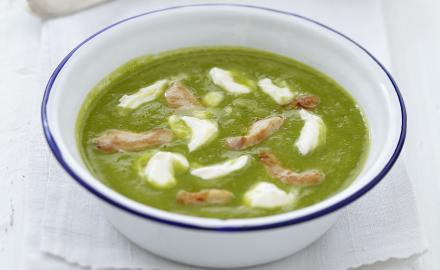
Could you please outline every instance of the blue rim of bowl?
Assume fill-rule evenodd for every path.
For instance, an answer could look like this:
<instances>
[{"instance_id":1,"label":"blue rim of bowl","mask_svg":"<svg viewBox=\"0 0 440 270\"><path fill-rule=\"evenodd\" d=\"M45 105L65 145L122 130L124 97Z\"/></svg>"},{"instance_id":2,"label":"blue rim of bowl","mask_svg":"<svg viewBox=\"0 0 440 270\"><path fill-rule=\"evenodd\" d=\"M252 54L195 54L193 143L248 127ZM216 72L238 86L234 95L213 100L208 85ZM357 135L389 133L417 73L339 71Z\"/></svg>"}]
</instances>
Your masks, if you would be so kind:
<instances>
[{"instance_id":1,"label":"blue rim of bowl","mask_svg":"<svg viewBox=\"0 0 440 270\"><path fill-rule=\"evenodd\" d=\"M53 72L46 86L42 102L41 112L41 116L44 133L48 144L52 152L57 160L67 173L86 189L104 201L115 207L134 215L164 224L191 229L222 232L230 232L251 231L273 229L309 221L313 219L318 218L333 212L349 204L359 198L371 189L383 179L395 163L403 147L406 135L407 121L406 111L403 99L396 83L390 74L380 62L368 51L362 46L347 36L332 28L314 20L297 14L264 7L241 4L212 3L206 4L180 5L147 12L121 20L104 28L87 38L78 45L67 55L63 59ZM94 188L76 174L70 166L65 161L49 128L47 114L47 105L52 87L59 73L70 58L80 47L98 35L122 23L147 15L176 9L196 7L225 7L230 7L247 8L267 11L299 18L324 28L344 38L362 50L373 60L374 60L387 76L392 84L399 100L402 118L401 131L398 143L390 159L379 173L363 187L348 197L328 207L312 213L285 221L261 225L249 226L229 226L207 227L199 226L176 221L172 221L140 212L122 204L107 196Z\"/></svg>"}]
</instances>

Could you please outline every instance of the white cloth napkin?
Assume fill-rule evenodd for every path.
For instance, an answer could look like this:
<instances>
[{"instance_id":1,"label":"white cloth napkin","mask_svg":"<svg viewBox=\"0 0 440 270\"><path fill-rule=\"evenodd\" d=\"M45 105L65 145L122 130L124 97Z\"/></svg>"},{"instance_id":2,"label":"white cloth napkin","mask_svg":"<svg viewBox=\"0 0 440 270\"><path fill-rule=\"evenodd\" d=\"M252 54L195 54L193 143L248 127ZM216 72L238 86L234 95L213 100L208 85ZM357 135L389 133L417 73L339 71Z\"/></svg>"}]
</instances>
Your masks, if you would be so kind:
<instances>
[{"instance_id":1,"label":"white cloth napkin","mask_svg":"<svg viewBox=\"0 0 440 270\"><path fill-rule=\"evenodd\" d=\"M52 255L74 264L95 269L105 268L178 270L195 268L177 264L160 258L147 252L132 244L120 234L105 220L92 195L87 192L66 175L52 157L43 139L39 122L35 120L33 140L30 145L31 157L29 164L31 179L27 188L28 220L27 224L29 240L40 252ZM261 267L256 269L312 269L317 270L346 269L394 258L405 258L422 252L427 248L421 231L413 193L404 166L399 162L384 180L368 194L345 209L337 224L322 238L306 249L282 261ZM386 41L380 9L379 0L353 2L349 0L331 1L304 1L262 1L258 4L301 13L337 27L361 42L387 64ZM109 23L125 17L163 6L152 1L131 0L133 1L117 1L66 17L46 22L42 35L42 78L46 79L50 72L67 52L78 42ZM187 3L188 1L169 1L167 5ZM34 269L35 265L31 265L28 269Z\"/></svg>"},{"instance_id":2,"label":"white cloth napkin","mask_svg":"<svg viewBox=\"0 0 440 270\"><path fill-rule=\"evenodd\" d=\"M69 0L27 0L28 5L31 11L35 14L43 18L47 18L65 15L71 13L78 11L103 2L108 0L77 0L73 1Z\"/></svg>"}]
</instances>

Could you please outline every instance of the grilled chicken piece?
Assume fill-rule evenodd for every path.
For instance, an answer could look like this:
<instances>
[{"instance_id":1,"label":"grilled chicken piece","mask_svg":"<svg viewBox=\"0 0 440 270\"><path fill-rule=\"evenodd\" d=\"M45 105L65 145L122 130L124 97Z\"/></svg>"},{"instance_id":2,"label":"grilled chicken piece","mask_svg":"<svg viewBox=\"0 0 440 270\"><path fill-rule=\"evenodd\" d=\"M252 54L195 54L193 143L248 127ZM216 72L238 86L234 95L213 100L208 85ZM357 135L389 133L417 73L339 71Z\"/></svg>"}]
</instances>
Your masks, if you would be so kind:
<instances>
[{"instance_id":1,"label":"grilled chicken piece","mask_svg":"<svg viewBox=\"0 0 440 270\"><path fill-rule=\"evenodd\" d=\"M255 145L259 143L276 132L282 125L284 121L283 117L276 116L256 121L250 128L247 135L243 136L234 137L230 137L226 139L227 145L233 150L242 150L250 147Z\"/></svg>"},{"instance_id":2,"label":"grilled chicken piece","mask_svg":"<svg viewBox=\"0 0 440 270\"><path fill-rule=\"evenodd\" d=\"M297 185L315 185L319 184L324 180L324 176L320 171L314 170L307 171L300 173L284 168L279 160L272 153L266 152L261 152L259 155L260 160L265 168L267 173L273 178L277 179L286 184Z\"/></svg>"},{"instance_id":3,"label":"grilled chicken piece","mask_svg":"<svg viewBox=\"0 0 440 270\"><path fill-rule=\"evenodd\" d=\"M295 98L295 99L289 104L295 108L313 109L314 108L320 103L320 99L319 96L313 95L300 95L296 97Z\"/></svg>"},{"instance_id":4,"label":"grilled chicken piece","mask_svg":"<svg viewBox=\"0 0 440 270\"><path fill-rule=\"evenodd\" d=\"M207 190L202 190L198 192L188 192L182 190L178 192L176 196L176 200L180 203L186 205L192 205L215 204L226 204L232 200L235 196L230 191L217 189L205 189Z\"/></svg>"},{"instance_id":5,"label":"grilled chicken piece","mask_svg":"<svg viewBox=\"0 0 440 270\"><path fill-rule=\"evenodd\" d=\"M128 131L118 130L108 130L98 137L93 140L93 142L98 150L104 152L109 153L126 150L127 151L138 151L142 150L151 146L160 145L170 143L173 139L173 134L170 130L158 128L153 130L141 133L136 133Z\"/></svg>"},{"instance_id":6,"label":"grilled chicken piece","mask_svg":"<svg viewBox=\"0 0 440 270\"><path fill-rule=\"evenodd\" d=\"M171 87L165 92L165 98L168 104L171 108L180 108L185 107L183 108L196 107L202 107L202 106L198 100L194 95L184 84L179 81L176 81L178 82L173 83Z\"/></svg>"}]
</instances>

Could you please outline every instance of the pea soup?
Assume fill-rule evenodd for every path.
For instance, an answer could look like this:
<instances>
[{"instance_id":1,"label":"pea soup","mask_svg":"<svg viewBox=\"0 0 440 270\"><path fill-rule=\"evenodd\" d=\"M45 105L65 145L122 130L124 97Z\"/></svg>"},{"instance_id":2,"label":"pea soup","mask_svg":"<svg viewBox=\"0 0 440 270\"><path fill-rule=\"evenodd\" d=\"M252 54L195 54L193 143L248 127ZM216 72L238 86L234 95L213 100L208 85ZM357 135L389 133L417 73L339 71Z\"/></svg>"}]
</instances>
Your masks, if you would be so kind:
<instances>
[{"instance_id":1,"label":"pea soup","mask_svg":"<svg viewBox=\"0 0 440 270\"><path fill-rule=\"evenodd\" d=\"M224 219L235 218L249 218L284 213L320 202L347 187L359 173L368 152L369 134L366 122L356 102L343 88L330 78L305 64L276 54L248 48L228 47L185 48L184 49L140 57L128 62L103 79L90 93L83 105L77 120L78 145L85 163L92 173L105 184L116 191L138 202L167 211L189 215Z\"/></svg>"}]
</instances>

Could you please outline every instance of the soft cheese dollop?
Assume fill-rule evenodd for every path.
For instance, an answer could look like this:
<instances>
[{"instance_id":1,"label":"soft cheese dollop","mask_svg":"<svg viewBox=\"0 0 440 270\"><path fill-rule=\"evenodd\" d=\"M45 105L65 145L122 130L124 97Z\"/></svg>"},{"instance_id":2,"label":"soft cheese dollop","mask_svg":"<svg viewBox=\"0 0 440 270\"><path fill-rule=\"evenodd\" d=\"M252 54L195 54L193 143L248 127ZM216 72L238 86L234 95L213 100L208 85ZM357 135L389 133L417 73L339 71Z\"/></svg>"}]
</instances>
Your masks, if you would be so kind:
<instances>
[{"instance_id":1,"label":"soft cheese dollop","mask_svg":"<svg viewBox=\"0 0 440 270\"><path fill-rule=\"evenodd\" d=\"M218 127L217 123L211 120L204 119L200 119L195 117L185 116L180 117L191 130L191 136L188 144L188 148L190 152L194 151L207 144L213 140L218 134Z\"/></svg>"},{"instance_id":2,"label":"soft cheese dollop","mask_svg":"<svg viewBox=\"0 0 440 270\"><path fill-rule=\"evenodd\" d=\"M265 182L260 182L246 192L244 196L244 200L246 204L252 207L268 209L272 209L277 208L293 203L294 199L294 195L292 193L288 193L271 183Z\"/></svg>"},{"instance_id":3,"label":"soft cheese dollop","mask_svg":"<svg viewBox=\"0 0 440 270\"><path fill-rule=\"evenodd\" d=\"M146 87L142 88L134 94L129 95L125 95L120 98L118 106L124 108L134 109L145 103L152 101L159 97L162 92L167 84L168 84L168 80L160 80Z\"/></svg>"},{"instance_id":4,"label":"soft cheese dollop","mask_svg":"<svg viewBox=\"0 0 440 270\"><path fill-rule=\"evenodd\" d=\"M184 172L189 169L189 164L185 156L176 153L159 151L152 156L149 160L144 170L144 174L146 177L148 182L157 187L164 188L170 187L176 184L175 174L178 173Z\"/></svg>"},{"instance_id":5,"label":"soft cheese dollop","mask_svg":"<svg viewBox=\"0 0 440 270\"><path fill-rule=\"evenodd\" d=\"M264 92L268 95L277 103L281 105L285 105L291 103L295 96L288 87L280 87L274 84L273 83L271 79L266 78L258 81L258 85L261 89Z\"/></svg>"},{"instance_id":6,"label":"soft cheese dollop","mask_svg":"<svg viewBox=\"0 0 440 270\"><path fill-rule=\"evenodd\" d=\"M244 94L249 93L252 91L251 90L248 86L235 82L232 75L230 71L225 70L215 67L209 71L209 74L213 83L219 86L225 90L231 93L238 94Z\"/></svg>"},{"instance_id":7,"label":"soft cheese dollop","mask_svg":"<svg viewBox=\"0 0 440 270\"><path fill-rule=\"evenodd\" d=\"M250 159L249 155L244 155L237 158L229 160L225 162L195 169L191 170L191 174L201 178L205 180L208 180L217 178L222 177L239 170L245 167L248 163Z\"/></svg>"},{"instance_id":8,"label":"soft cheese dollop","mask_svg":"<svg viewBox=\"0 0 440 270\"><path fill-rule=\"evenodd\" d=\"M326 134L326 127L322 119L318 116L303 109L302 108L299 112L301 118L304 122L304 126L301 130L299 138L296 140L295 145L298 149L301 154L305 155L316 148L320 144L325 142Z\"/></svg>"}]
</instances>

